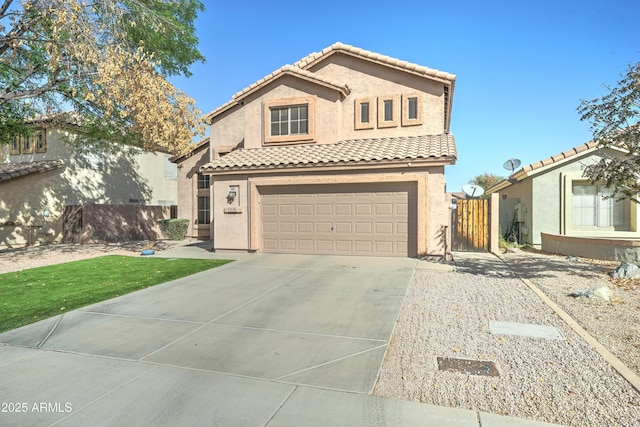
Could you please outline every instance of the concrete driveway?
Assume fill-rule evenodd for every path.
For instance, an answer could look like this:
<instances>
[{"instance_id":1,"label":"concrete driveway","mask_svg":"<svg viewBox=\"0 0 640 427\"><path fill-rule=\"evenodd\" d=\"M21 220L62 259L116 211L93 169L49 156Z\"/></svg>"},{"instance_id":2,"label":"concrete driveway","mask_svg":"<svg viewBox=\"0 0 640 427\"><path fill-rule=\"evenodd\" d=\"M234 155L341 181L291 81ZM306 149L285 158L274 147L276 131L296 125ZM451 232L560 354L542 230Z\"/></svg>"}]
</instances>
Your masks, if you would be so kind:
<instances>
[{"instance_id":1,"label":"concrete driveway","mask_svg":"<svg viewBox=\"0 0 640 427\"><path fill-rule=\"evenodd\" d=\"M300 416L294 402L313 413L303 395L338 407L355 398L382 400L366 396L371 391L416 261L411 259L255 254L224 266L38 322L0 335L0 367L3 373L0 389L3 402L20 403L20 412L11 407L0 413L0 425L47 425L62 421L64 425L120 425L212 424L229 425L254 425L277 424L277 420Z\"/></svg>"}]
</instances>

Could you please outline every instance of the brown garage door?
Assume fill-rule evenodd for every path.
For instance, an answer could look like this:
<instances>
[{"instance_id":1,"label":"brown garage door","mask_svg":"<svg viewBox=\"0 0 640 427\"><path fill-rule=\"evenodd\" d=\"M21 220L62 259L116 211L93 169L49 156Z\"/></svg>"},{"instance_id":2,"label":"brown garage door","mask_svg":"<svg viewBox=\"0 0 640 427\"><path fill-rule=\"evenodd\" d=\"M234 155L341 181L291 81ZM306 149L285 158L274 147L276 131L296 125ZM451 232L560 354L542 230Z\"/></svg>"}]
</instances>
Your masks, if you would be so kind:
<instances>
[{"instance_id":1,"label":"brown garage door","mask_svg":"<svg viewBox=\"0 0 640 427\"><path fill-rule=\"evenodd\" d=\"M289 253L395 256L416 256L416 202L415 185L407 184L336 184L260 187L260 198L262 217L262 249L266 252Z\"/></svg>"}]
</instances>

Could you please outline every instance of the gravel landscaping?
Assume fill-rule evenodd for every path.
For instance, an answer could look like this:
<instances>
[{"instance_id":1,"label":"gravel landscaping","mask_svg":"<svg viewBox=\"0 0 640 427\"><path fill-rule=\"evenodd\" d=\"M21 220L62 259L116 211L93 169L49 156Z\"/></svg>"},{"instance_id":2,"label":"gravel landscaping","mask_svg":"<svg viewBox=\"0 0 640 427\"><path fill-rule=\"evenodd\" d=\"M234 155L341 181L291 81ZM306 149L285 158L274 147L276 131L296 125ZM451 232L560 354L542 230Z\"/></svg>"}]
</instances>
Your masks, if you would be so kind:
<instances>
[{"instance_id":1,"label":"gravel landscaping","mask_svg":"<svg viewBox=\"0 0 640 427\"><path fill-rule=\"evenodd\" d=\"M540 255L520 254L506 257L508 265L496 257L476 261L472 258L462 262L456 260L456 271L451 272L422 269L417 270L409 286L374 392L378 396L475 410L570 426L640 426L640 394L524 284L511 270L517 267L518 273L528 277L552 297L563 299L567 305L587 307L574 312L593 315L592 311L604 306L627 311L628 321L605 322L606 315L600 309L601 324L612 323L607 327L619 330L616 336L627 336L635 307L628 303L601 303L564 296L568 289L590 287L592 282L605 280L603 274L587 263L571 271L566 271L571 261ZM489 321L524 323L556 327L566 340L492 334L489 330ZM438 370L437 357L490 361L495 363L500 376L485 376ZM600 338L609 331L602 329L591 333ZM548 265L549 260L560 264ZM624 318L622 311L616 319Z\"/></svg>"}]
</instances>

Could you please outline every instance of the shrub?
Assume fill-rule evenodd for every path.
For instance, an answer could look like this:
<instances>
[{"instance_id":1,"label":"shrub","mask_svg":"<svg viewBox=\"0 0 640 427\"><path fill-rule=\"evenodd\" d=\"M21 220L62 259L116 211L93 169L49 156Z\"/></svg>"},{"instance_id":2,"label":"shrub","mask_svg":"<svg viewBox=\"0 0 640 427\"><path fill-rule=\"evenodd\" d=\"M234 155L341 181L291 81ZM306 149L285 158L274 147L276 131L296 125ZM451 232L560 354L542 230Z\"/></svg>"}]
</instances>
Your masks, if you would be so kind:
<instances>
[{"instance_id":1,"label":"shrub","mask_svg":"<svg viewBox=\"0 0 640 427\"><path fill-rule=\"evenodd\" d=\"M158 221L159 227L165 239L172 240L181 240L185 239L188 229L189 223L189 219L176 218L178 219L167 219Z\"/></svg>"}]
</instances>

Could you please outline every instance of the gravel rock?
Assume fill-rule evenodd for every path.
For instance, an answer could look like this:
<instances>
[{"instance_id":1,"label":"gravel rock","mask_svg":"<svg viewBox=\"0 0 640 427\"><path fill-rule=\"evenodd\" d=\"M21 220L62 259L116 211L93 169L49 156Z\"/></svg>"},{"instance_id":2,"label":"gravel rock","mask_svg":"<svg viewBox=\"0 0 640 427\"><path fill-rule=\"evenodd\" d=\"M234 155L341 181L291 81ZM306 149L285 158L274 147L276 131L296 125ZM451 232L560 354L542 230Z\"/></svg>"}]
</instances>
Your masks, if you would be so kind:
<instances>
[{"instance_id":1,"label":"gravel rock","mask_svg":"<svg viewBox=\"0 0 640 427\"><path fill-rule=\"evenodd\" d=\"M627 279L640 277L640 269L637 265L628 263L626 262L622 262L619 267L609 275L614 278L618 278Z\"/></svg>"},{"instance_id":2,"label":"gravel rock","mask_svg":"<svg viewBox=\"0 0 640 427\"><path fill-rule=\"evenodd\" d=\"M463 262L455 272L417 270L409 286L374 392L378 396L481 411L571 426L640 426L640 395L519 279L505 274L484 274L477 265L469 269ZM490 334L488 321L524 323L557 327L566 339L558 340ZM494 362L499 372L498 377L482 376L438 370L436 357L446 357ZM544 276L548 266L528 264L529 272L538 271ZM498 269L494 263L490 271ZM504 271L510 269L503 264Z\"/></svg>"}]
</instances>

